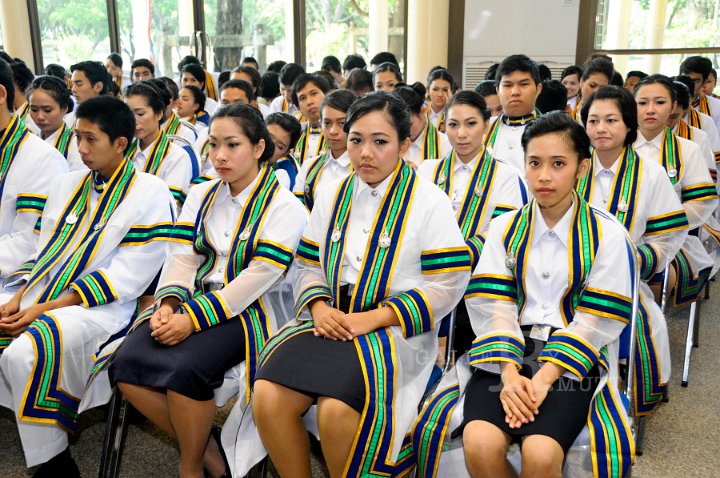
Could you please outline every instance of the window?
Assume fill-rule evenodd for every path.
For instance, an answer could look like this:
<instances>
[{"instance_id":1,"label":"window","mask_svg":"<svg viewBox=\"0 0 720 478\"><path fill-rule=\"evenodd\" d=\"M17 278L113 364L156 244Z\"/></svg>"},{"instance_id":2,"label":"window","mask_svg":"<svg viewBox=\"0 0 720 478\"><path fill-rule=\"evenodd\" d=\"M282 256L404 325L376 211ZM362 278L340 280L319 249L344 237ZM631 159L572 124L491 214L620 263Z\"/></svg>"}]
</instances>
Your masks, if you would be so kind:
<instances>
[{"instance_id":1,"label":"window","mask_svg":"<svg viewBox=\"0 0 720 478\"><path fill-rule=\"evenodd\" d=\"M50 63L59 63L67 68L72 64L88 59L103 60L110 53L109 42L108 20L105 0L37 0L37 4L44 66Z\"/></svg>"}]
</instances>

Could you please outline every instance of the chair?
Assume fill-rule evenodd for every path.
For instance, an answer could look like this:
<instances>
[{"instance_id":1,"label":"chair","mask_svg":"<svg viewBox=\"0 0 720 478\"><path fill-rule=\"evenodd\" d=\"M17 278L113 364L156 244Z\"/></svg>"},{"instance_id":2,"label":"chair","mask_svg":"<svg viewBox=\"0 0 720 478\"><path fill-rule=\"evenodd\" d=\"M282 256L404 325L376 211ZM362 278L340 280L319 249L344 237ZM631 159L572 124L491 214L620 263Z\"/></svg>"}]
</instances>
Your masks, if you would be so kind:
<instances>
[{"instance_id":1,"label":"chair","mask_svg":"<svg viewBox=\"0 0 720 478\"><path fill-rule=\"evenodd\" d=\"M192 180L198 177L200 173L201 163L200 165L199 157L192 142L185 138L181 136L177 135L169 135L168 137L170 141L179 145L184 150L188 153L192 163Z\"/></svg>"}]
</instances>

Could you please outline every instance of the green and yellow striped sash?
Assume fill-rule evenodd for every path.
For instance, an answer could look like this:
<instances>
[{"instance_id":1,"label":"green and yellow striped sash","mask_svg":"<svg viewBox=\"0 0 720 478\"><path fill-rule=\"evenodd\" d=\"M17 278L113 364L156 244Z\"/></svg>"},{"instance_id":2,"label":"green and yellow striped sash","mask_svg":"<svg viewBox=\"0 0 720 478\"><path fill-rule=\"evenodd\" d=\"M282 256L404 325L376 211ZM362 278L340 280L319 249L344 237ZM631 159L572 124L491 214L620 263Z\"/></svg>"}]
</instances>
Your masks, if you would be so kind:
<instances>
[{"instance_id":1,"label":"green and yellow striped sash","mask_svg":"<svg viewBox=\"0 0 720 478\"><path fill-rule=\"evenodd\" d=\"M53 145L67 160L68 156L70 147L73 136L73 130L68 127L64 121L61 126Z\"/></svg>"},{"instance_id":2,"label":"green and yellow striped sash","mask_svg":"<svg viewBox=\"0 0 720 478\"><path fill-rule=\"evenodd\" d=\"M168 117L167 124L163 132L167 135L173 135L177 134L181 126L181 122L179 117L174 113L176 112L171 112L170 116Z\"/></svg>"},{"instance_id":3,"label":"green and yellow striped sash","mask_svg":"<svg viewBox=\"0 0 720 478\"><path fill-rule=\"evenodd\" d=\"M165 159L171 148L171 143L166 135L161 131L159 131L153 145L142 172L148 173L153 175L157 175ZM126 157L132 160L137 152L139 147L139 142L136 138L132 143L126 155Z\"/></svg>"},{"instance_id":4,"label":"green and yellow striped sash","mask_svg":"<svg viewBox=\"0 0 720 478\"><path fill-rule=\"evenodd\" d=\"M0 138L0 197L2 197L7 176L14 159L21 146L30 133L18 115L13 115L8 125L3 132Z\"/></svg>"}]
</instances>

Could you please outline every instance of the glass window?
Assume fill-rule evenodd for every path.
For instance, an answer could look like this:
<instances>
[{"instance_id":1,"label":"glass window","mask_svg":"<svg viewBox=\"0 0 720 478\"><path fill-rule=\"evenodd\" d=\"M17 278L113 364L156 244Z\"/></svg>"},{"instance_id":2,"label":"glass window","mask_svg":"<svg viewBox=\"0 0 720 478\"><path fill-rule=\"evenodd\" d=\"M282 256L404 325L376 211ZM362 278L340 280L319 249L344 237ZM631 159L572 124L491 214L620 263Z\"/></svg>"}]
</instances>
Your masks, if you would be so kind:
<instances>
[{"instance_id":1,"label":"glass window","mask_svg":"<svg viewBox=\"0 0 720 478\"><path fill-rule=\"evenodd\" d=\"M217 71L230 70L239 65L243 57L251 56L257 59L262 72L268 64L277 60L292 61L294 56L293 41L293 0L204 0L205 25L210 41L207 64Z\"/></svg>"},{"instance_id":2,"label":"glass window","mask_svg":"<svg viewBox=\"0 0 720 478\"><path fill-rule=\"evenodd\" d=\"M379 51L370 51L369 30L368 26L370 3L379 0L359 0L352 2L340 0L306 0L306 55L307 71L320 70L322 58L328 55L334 55L342 62L350 52L363 56L369 64L370 59ZM387 10L383 9L383 14L387 15L387 50L395 54L402 70L404 66L405 48L404 50L405 14L406 0L387 0ZM384 44L383 38L379 43Z\"/></svg>"},{"instance_id":3,"label":"glass window","mask_svg":"<svg viewBox=\"0 0 720 478\"><path fill-rule=\"evenodd\" d=\"M716 27L719 6L713 1L694 1L676 0L672 1L626 0L599 0L598 4L595 46L599 50L614 49L670 48L687 48L712 47L720 44L720 29Z\"/></svg>"},{"instance_id":4,"label":"glass window","mask_svg":"<svg viewBox=\"0 0 720 478\"><path fill-rule=\"evenodd\" d=\"M121 51L124 62L124 75L129 77L131 64L134 59L147 58L155 64L155 76L177 77L177 65L182 57L190 54L190 42L193 32L193 0L117 0L118 17Z\"/></svg>"},{"instance_id":5,"label":"glass window","mask_svg":"<svg viewBox=\"0 0 720 478\"><path fill-rule=\"evenodd\" d=\"M50 63L59 63L67 68L72 64L86 60L104 60L110 52L110 47L107 12L105 0L37 0L40 33L44 66Z\"/></svg>"}]
</instances>

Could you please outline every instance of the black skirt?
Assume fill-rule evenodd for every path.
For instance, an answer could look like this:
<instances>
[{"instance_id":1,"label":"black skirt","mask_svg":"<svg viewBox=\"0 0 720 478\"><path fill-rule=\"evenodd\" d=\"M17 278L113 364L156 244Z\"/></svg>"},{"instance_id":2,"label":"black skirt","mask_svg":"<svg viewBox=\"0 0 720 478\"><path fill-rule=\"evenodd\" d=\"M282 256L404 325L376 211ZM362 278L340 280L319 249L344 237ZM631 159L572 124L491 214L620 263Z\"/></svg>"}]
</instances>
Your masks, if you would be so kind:
<instances>
[{"instance_id":1,"label":"black skirt","mask_svg":"<svg viewBox=\"0 0 720 478\"><path fill-rule=\"evenodd\" d=\"M122 382L166 390L168 389L195 400L204 401L214 399L214 389L221 385L226 371L245 360L245 337L243 323L236 317L200 332L192 334L179 344L172 346L166 346L157 342L150 334L149 319L127 336L113 358L109 368L109 377L112 383Z\"/></svg>"},{"instance_id":2,"label":"black skirt","mask_svg":"<svg viewBox=\"0 0 720 478\"><path fill-rule=\"evenodd\" d=\"M364 408L366 393L361 365L354 340L345 342L330 340L315 336L311 328L305 333L299 334L282 343L266 360L256 375L256 379L263 379L289 388L312 398L316 402L319 397L328 397L337 399L345 403L361 414ZM339 306L340 310L348 311L349 307L349 294L344 286Z\"/></svg>"},{"instance_id":3,"label":"black skirt","mask_svg":"<svg viewBox=\"0 0 720 478\"><path fill-rule=\"evenodd\" d=\"M560 444L566 454L569 449L586 424L591 402L599 381L599 372L596 364L581 382L561 376L554 385L541 405L534 421L523 425L517 429L511 429L505 421L505 412L499 399L502 386L500 375L487 372L480 369L475 369L466 389L464 407L464 421L452 434L453 438L460 436L468 422L475 420L481 420L491 423L510 436L513 443L521 443L522 437L532 435L543 435L552 438ZM544 342L526 338L525 358L532 356L536 344L544 346ZM528 378L533 378L533 368L525 362L519 374Z\"/></svg>"}]
</instances>

